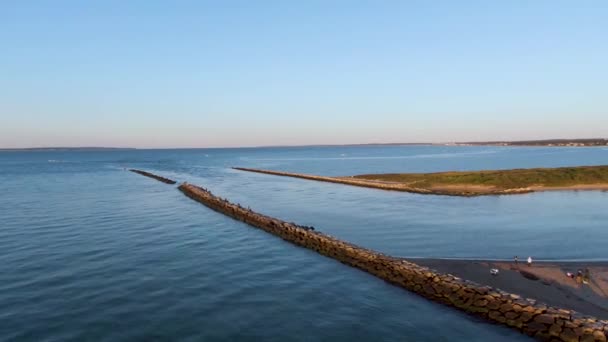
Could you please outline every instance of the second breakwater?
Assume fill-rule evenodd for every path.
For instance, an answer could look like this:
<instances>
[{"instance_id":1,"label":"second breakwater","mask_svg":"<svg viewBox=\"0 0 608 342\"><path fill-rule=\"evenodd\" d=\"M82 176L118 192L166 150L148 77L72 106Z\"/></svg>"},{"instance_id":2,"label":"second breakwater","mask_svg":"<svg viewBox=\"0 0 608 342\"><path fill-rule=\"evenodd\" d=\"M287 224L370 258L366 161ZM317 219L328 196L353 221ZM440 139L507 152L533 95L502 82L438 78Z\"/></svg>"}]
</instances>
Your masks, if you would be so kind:
<instances>
[{"instance_id":1,"label":"second breakwater","mask_svg":"<svg viewBox=\"0 0 608 342\"><path fill-rule=\"evenodd\" d=\"M439 303L454 307L492 322L505 325L543 341L605 341L608 333L608 322L591 317L585 317L571 310L551 307L530 299L521 298L520 296L464 280L449 274L443 274L422 266L348 243L317 231L312 227L302 226L260 214L216 196L204 188L184 183L178 189L191 198L216 211L268 232L296 245L307 248L351 266L372 274L386 281Z\"/></svg>"},{"instance_id":2,"label":"second breakwater","mask_svg":"<svg viewBox=\"0 0 608 342\"><path fill-rule=\"evenodd\" d=\"M176 184L176 181L160 176L154 174L149 172L135 169L129 169L129 171L157 180L164 183L169 184Z\"/></svg>"}]
</instances>

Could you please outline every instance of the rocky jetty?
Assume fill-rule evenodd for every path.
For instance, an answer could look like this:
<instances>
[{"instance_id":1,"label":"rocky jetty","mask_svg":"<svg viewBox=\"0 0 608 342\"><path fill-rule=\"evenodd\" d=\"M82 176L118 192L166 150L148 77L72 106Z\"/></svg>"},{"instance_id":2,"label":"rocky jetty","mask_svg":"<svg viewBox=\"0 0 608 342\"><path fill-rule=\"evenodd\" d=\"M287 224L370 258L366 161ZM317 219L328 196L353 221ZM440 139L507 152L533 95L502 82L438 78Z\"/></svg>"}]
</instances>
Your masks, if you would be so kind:
<instances>
[{"instance_id":1,"label":"rocky jetty","mask_svg":"<svg viewBox=\"0 0 608 342\"><path fill-rule=\"evenodd\" d=\"M431 189L419 188L399 183L387 182L383 182L361 179L350 177L331 177L294 173L238 167L232 167L236 170L280 176L298 178L317 181L328 182L363 187L394 191L400 191L421 194L427 194L453 196L469 197L485 195L503 195L520 194L533 192L533 190L528 188L521 188L501 190L493 190L481 192L471 191L459 191L435 189Z\"/></svg>"},{"instance_id":2,"label":"rocky jetty","mask_svg":"<svg viewBox=\"0 0 608 342\"><path fill-rule=\"evenodd\" d=\"M307 248L374 275L390 283L416 293L431 300L456 308L498 324L505 325L542 341L606 341L608 334L608 322L591 317L587 317L570 310L547 306L540 302L462 279L449 274L444 274L402 259L389 256L345 242L305 226L298 225L260 214L216 196L204 188L185 183L177 188L191 198L216 211L275 235L296 245Z\"/></svg>"},{"instance_id":3,"label":"rocky jetty","mask_svg":"<svg viewBox=\"0 0 608 342\"><path fill-rule=\"evenodd\" d=\"M135 169L129 169L129 171L142 175L147 177L152 178L164 183L169 184L176 184L176 181L160 176L144 171Z\"/></svg>"}]
</instances>

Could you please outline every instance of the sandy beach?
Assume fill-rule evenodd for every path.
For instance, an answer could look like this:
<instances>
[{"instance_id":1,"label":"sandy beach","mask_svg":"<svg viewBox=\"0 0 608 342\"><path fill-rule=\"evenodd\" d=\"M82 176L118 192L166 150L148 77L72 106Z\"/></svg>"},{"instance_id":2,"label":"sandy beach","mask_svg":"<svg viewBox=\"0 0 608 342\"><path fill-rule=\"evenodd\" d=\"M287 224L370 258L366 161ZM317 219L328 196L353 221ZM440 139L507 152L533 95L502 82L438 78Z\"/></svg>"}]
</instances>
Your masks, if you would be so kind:
<instances>
[{"instance_id":1,"label":"sandy beach","mask_svg":"<svg viewBox=\"0 0 608 342\"><path fill-rule=\"evenodd\" d=\"M549 305L574 310L586 315L591 315L604 319L608 319L608 262L533 262L532 266L528 266L524 260L520 260L518 264L513 261L454 260L448 259L407 259L420 265L426 266L440 272L449 274L484 285L490 286L528 298L534 299ZM577 281L567 276L565 272L570 272L576 275L578 270L583 270L589 268L590 278L588 284L577 283ZM495 276L489 272L494 268L500 272Z\"/></svg>"}]
</instances>

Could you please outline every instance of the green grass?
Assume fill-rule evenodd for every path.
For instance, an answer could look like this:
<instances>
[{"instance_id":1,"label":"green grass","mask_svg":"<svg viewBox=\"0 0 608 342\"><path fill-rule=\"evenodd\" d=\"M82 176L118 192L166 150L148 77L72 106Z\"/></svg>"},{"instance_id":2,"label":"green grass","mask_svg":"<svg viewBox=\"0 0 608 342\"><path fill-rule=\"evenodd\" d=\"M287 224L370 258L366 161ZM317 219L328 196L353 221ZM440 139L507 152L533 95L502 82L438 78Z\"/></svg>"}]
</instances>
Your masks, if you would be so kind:
<instances>
[{"instance_id":1,"label":"green grass","mask_svg":"<svg viewBox=\"0 0 608 342\"><path fill-rule=\"evenodd\" d=\"M417 188L427 188L446 186L489 186L499 190L521 188L532 186L557 187L596 184L608 184L608 166L582 166L578 167L544 168L480 171L427 173L381 174L358 175L353 177L355 178L405 183Z\"/></svg>"}]
</instances>

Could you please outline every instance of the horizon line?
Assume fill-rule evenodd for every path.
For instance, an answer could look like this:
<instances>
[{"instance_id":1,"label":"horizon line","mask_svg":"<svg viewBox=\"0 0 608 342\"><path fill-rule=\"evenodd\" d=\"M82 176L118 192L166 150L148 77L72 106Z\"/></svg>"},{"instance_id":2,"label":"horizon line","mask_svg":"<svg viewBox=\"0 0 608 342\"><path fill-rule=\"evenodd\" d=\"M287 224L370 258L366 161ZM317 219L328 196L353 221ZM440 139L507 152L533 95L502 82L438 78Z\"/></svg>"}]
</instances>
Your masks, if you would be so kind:
<instances>
[{"instance_id":1,"label":"horizon line","mask_svg":"<svg viewBox=\"0 0 608 342\"><path fill-rule=\"evenodd\" d=\"M192 147L116 147L94 146L60 146L4 148L0 147L0 151L35 150L158 150L181 149L230 149L253 148L280 148L303 147L362 146L402 146L407 145L430 146L438 145L449 146L484 145L511 143L531 143L554 142L578 142L607 141L608 139L604 138L556 138L554 139L511 140L473 141L426 142L397 142L393 143L389 142L355 143L337 144L318 144L286 145L266 145L242 146Z\"/></svg>"}]
</instances>

